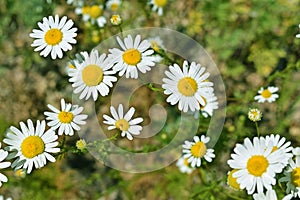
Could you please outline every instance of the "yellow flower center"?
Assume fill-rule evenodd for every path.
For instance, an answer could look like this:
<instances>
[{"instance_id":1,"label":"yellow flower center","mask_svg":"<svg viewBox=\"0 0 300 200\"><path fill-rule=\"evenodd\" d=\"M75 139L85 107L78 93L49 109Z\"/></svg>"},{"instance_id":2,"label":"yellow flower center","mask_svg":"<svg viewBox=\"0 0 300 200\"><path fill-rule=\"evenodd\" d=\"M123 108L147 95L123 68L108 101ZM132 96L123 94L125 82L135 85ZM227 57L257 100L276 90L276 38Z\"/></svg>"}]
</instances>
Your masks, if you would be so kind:
<instances>
[{"instance_id":1,"label":"yellow flower center","mask_svg":"<svg viewBox=\"0 0 300 200\"><path fill-rule=\"evenodd\" d=\"M271 97L272 93L267 89L263 90L263 92L261 94L262 97L267 98Z\"/></svg>"},{"instance_id":2,"label":"yellow flower center","mask_svg":"<svg viewBox=\"0 0 300 200\"><path fill-rule=\"evenodd\" d=\"M294 169L293 168L292 174L291 172L292 176L291 179L292 177L292 182L296 187L300 187L300 168L298 167Z\"/></svg>"},{"instance_id":3,"label":"yellow flower center","mask_svg":"<svg viewBox=\"0 0 300 200\"><path fill-rule=\"evenodd\" d=\"M36 136L30 136L26 138L25 138L21 144L21 151L24 156L29 159L34 157L44 152L45 146L44 142L40 137Z\"/></svg>"},{"instance_id":4,"label":"yellow flower center","mask_svg":"<svg viewBox=\"0 0 300 200\"><path fill-rule=\"evenodd\" d=\"M127 120L123 119L118 119L120 120L117 120L115 124L116 128L117 128L122 131L127 131L129 128L129 124Z\"/></svg>"},{"instance_id":5,"label":"yellow flower center","mask_svg":"<svg viewBox=\"0 0 300 200\"><path fill-rule=\"evenodd\" d=\"M54 28L49 30L48 30L45 35L44 37L45 41L48 45L52 45L53 46L58 44L62 41L63 35L62 31L56 28Z\"/></svg>"},{"instance_id":6,"label":"yellow flower center","mask_svg":"<svg viewBox=\"0 0 300 200\"><path fill-rule=\"evenodd\" d=\"M82 150L84 150L86 148L86 144L85 140L81 139L77 141L76 144L77 149Z\"/></svg>"},{"instance_id":7,"label":"yellow flower center","mask_svg":"<svg viewBox=\"0 0 300 200\"><path fill-rule=\"evenodd\" d=\"M232 188L238 190L240 190L240 185L237 181L237 180L238 179L233 177L233 173L238 172L236 171L240 171L237 169L233 169L233 171L232 169L228 175L227 182L227 184Z\"/></svg>"},{"instance_id":8,"label":"yellow flower center","mask_svg":"<svg viewBox=\"0 0 300 200\"><path fill-rule=\"evenodd\" d=\"M92 5L94 6L91 6L89 10L89 15L92 16L90 17L95 19L99 17L100 17L102 13L102 9L98 6L96 5Z\"/></svg>"},{"instance_id":9,"label":"yellow flower center","mask_svg":"<svg viewBox=\"0 0 300 200\"><path fill-rule=\"evenodd\" d=\"M112 3L110 7L110 8L112 11L116 11L118 9L119 5L118 3Z\"/></svg>"},{"instance_id":10,"label":"yellow flower center","mask_svg":"<svg viewBox=\"0 0 300 200\"><path fill-rule=\"evenodd\" d=\"M206 153L206 148L207 150L205 143L201 142L198 142L194 144L191 148L191 153L194 157L199 158L203 157Z\"/></svg>"},{"instance_id":11,"label":"yellow flower center","mask_svg":"<svg viewBox=\"0 0 300 200\"><path fill-rule=\"evenodd\" d=\"M141 53L136 49L133 48L131 49L126 50L123 54L123 60L126 64L135 66L136 65L141 61Z\"/></svg>"},{"instance_id":12,"label":"yellow flower center","mask_svg":"<svg viewBox=\"0 0 300 200\"><path fill-rule=\"evenodd\" d=\"M259 155L254 155L248 160L247 165L247 169L250 174L256 176L262 176L262 174L266 172L269 165L269 163L267 159L263 156Z\"/></svg>"},{"instance_id":13,"label":"yellow flower center","mask_svg":"<svg viewBox=\"0 0 300 200\"><path fill-rule=\"evenodd\" d=\"M197 83L194 79L189 77L185 77L185 78L180 79L177 85L178 91L185 96L192 96L196 93L197 89L198 88Z\"/></svg>"},{"instance_id":14,"label":"yellow flower center","mask_svg":"<svg viewBox=\"0 0 300 200\"><path fill-rule=\"evenodd\" d=\"M73 119L73 114L70 112L61 111L58 115L58 118L61 123L70 123Z\"/></svg>"},{"instance_id":15,"label":"yellow flower center","mask_svg":"<svg viewBox=\"0 0 300 200\"><path fill-rule=\"evenodd\" d=\"M85 6L83 7L82 8L82 14L89 14L90 11L90 7L89 6Z\"/></svg>"},{"instance_id":16,"label":"yellow flower center","mask_svg":"<svg viewBox=\"0 0 300 200\"><path fill-rule=\"evenodd\" d=\"M94 65L87 65L82 71L82 79L84 83L88 86L95 86L99 84L103 79L103 71L100 66Z\"/></svg>"},{"instance_id":17,"label":"yellow flower center","mask_svg":"<svg viewBox=\"0 0 300 200\"><path fill-rule=\"evenodd\" d=\"M71 63L69 63L68 67L72 69L76 69L76 67Z\"/></svg>"},{"instance_id":18,"label":"yellow flower center","mask_svg":"<svg viewBox=\"0 0 300 200\"><path fill-rule=\"evenodd\" d=\"M157 52L158 50L159 52L159 46L157 42L156 41L152 41L151 44L152 49Z\"/></svg>"},{"instance_id":19,"label":"yellow flower center","mask_svg":"<svg viewBox=\"0 0 300 200\"><path fill-rule=\"evenodd\" d=\"M154 0L155 5L157 5L159 7L163 7L167 4L168 0Z\"/></svg>"}]
</instances>

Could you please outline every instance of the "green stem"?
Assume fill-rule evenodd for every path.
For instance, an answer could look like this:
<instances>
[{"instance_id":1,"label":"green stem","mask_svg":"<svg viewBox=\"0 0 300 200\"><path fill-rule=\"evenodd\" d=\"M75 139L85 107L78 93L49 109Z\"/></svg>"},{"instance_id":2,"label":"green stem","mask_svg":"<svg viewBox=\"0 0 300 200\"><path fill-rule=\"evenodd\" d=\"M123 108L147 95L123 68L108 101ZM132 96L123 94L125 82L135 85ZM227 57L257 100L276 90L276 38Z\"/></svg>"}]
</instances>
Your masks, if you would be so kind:
<instances>
[{"instance_id":1,"label":"green stem","mask_svg":"<svg viewBox=\"0 0 300 200\"><path fill-rule=\"evenodd\" d=\"M258 138L260 135L258 124L256 120L255 122L257 134Z\"/></svg>"}]
</instances>

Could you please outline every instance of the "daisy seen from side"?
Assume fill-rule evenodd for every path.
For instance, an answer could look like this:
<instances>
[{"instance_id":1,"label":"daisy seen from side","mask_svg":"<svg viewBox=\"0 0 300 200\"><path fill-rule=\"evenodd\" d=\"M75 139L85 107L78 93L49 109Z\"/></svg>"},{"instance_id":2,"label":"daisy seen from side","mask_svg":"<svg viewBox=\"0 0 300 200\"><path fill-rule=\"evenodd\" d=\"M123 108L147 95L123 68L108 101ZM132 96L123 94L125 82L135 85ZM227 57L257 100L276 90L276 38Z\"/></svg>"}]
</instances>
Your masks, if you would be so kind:
<instances>
[{"instance_id":1,"label":"daisy seen from side","mask_svg":"<svg viewBox=\"0 0 300 200\"><path fill-rule=\"evenodd\" d=\"M27 127L25 123L21 122L20 123L21 130L20 130L13 126L11 126L3 141L5 143L8 145L8 151L12 152L15 156L16 160L12 163L12 167L16 165L16 170L21 168L26 169L28 174L31 172L34 167L38 169L46 165L47 161L54 162L57 160L50 154L60 152L60 148L57 147L58 143L58 137L52 129L45 131L46 125L46 121L37 121L35 129L33 123L29 118L27 121Z\"/></svg>"},{"instance_id":2,"label":"daisy seen from side","mask_svg":"<svg viewBox=\"0 0 300 200\"><path fill-rule=\"evenodd\" d=\"M35 39L31 45L32 47L36 47L33 51L41 51L40 55L45 57L51 54L51 59L56 59L56 57L61 58L63 57L63 51L67 51L72 49L71 44L76 44L76 40L74 39L77 35L76 31L78 31L76 27L72 28L74 23L70 18L67 22L67 17L63 16L60 20L58 15L55 15L55 17L51 16L43 18L43 22L38 22L38 25L41 30L35 29L30 33L30 37Z\"/></svg>"},{"instance_id":3,"label":"daisy seen from side","mask_svg":"<svg viewBox=\"0 0 300 200\"><path fill-rule=\"evenodd\" d=\"M58 135L62 135L63 134L72 136L73 134L74 136L74 130L78 131L80 130L80 126L78 125L82 125L86 124L85 120L87 119L88 115L84 114L81 114L83 110L83 107L79 107L78 105L73 105L69 103L66 104L64 99L61 99L61 109L58 109L53 106L49 104L48 103L48 108L53 112L44 112L44 114L49 122L46 124L54 130L58 130Z\"/></svg>"},{"instance_id":4,"label":"daisy seen from side","mask_svg":"<svg viewBox=\"0 0 300 200\"><path fill-rule=\"evenodd\" d=\"M133 135L139 135L142 129L142 126L138 125L139 123L143 122L143 118L140 117L132 119L133 116L135 112L135 108L133 107L130 108L127 113L124 113L123 105L119 103L118 110L117 110L112 106L111 105L110 110L112 117L111 117L107 115L103 115L103 118L106 120L102 123L109 125L108 130L119 129L121 132L121 136L124 137L126 136L128 140L133 140Z\"/></svg>"},{"instance_id":5,"label":"daisy seen from side","mask_svg":"<svg viewBox=\"0 0 300 200\"><path fill-rule=\"evenodd\" d=\"M108 0L106 3L106 8L113 12L116 12L119 8L122 2L121 0Z\"/></svg>"},{"instance_id":6,"label":"daisy seen from side","mask_svg":"<svg viewBox=\"0 0 300 200\"><path fill-rule=\"evenodd\" d=\"M149 2L148 2L152 7L152 11L155 12L157 11L158 15L161 16L163 15L163 8L167 5L168 1L169 0L149 0Z\"/></svg>"},{"instance_id":7,"label":"daisy seen from side","mask_svg":"<svg viewBox=\"0 0 300 200\"><path fill-rule=\"evenodd\" d=\"M178 104L178 108L180 111L187 112L188 110L195 111L200 110L201 106L206 106L206 99L212 96L214 91L212 82L206 81L210 74L207 72L205 72L206 68L202 67L194 62L189 66L187 61L184 61L182 70L177 63L169 67L169 71L165 71L167 78L163 78L163 83L162 87L164 90L164 94L170 95L166 101L173 105Z\"/></svg>"},{"instance_id":8,"label":"daisy seen from side","mask_svg":"<svg viewBox=\"0 0 300 200\"><path fill-rule=\"evenodd\" d=\"M234 190L239 190L237 191L241 190L240 185L237 181L237 178L233 177L233 173L237 172L239 170L237 169L233 169L227 173L227 185Z\"/></svg>"},{"instance_id":9,"label":"daisy seen from side","mask_svg":"<svg viewBox=\"0 0 300 200\"><path fill-rule=\"evenodd\" d=\"M200 167L201 165L201 159L203 158L208 162L212 162L213 158L215 158L214 149L208 148L207 148L206 144L210 141L210 137L207 137L203 135L200 136L202 137L194 136L193 139L195 141L189 142L191 141L185 141L183 145L182 144L183 150L183 157L188 159L187 162L191 164L191 167Z\"/></svg>"},{"instance_id":10,"label":"daisy seen from side","mask_svg":"<svg viewBox=\"0 0 300 200\"><path fill-rule=\"evenodd\" d=\"M177 160L176 165L182 173L184 173L191 174L194 170L196 168L192 168L190 165L190 162L189 164L187 160L189 159L182 157L181 157Z\"/></svg>"},{"instance_id":11,"label":"daisy seen from side","mask_svg":"<svg viewBox=\"0 0 300 200\"><path fill-rule=\"evenodd\" d=\"M129 34L124 40L124 42L117 36L117 43L121 46L122 50L117 48L109 49L110 55L109 53L108 58L114 62L113 70L119 71L119 76L126 75L126 78L131 78L138 79L138 72L145 73L150 70L155 64L155 58L151 55L155 52L151 49L149 49L151 45L148 40L141 40L141 36L137 35L134 40Z\"/></svg>"},{"instance_id":12,"label":"daisy seen from side","mask_svg":"<svg viewBox=\"0 0 300 200\"><path fill-rule=\"evenodd\" d=\"M259 103L263 103L267 101L267 102L271 103L275 101L276 101L276 100L279 96L279 95L275 93L280 89L278 87L270 86L268 87L266 88L268 89L264 89L264 87L261 87L258 92L259 95L256 95L254 98L255 101L256 99Z\"/></svg>"},{"instance_id":13,"label":"daisy seen from side","mask_svg":"<svg viewBox=\"0 0 300 200\"><path fill-rule=\"evenodd\" d=\"M8 152L2 149L0 149L0 165L0 169L4 169L10 167L11 163L7 161L3 161L7 158L8 154ZM0 173L0 187L2 186L2 182L7 182L8 180L8 179L4 174ZM0 144L0 148L1 148L1 142Z\"/></svg>"},{"instance_id":14,"label":"daisy seen from side","mask_svg":"<svg viewBox=\"0 0 300 200\"><path fill-rule=\"evenodd\" d=\"M75 94L81 93L79 97L81 99L85 98L87 100L91 95L93 98L95 102L98 97L98 92L102 96L108 95L110 90L109 87L113 87L113 82L117 82L117 78L113 75L116 73L114 70L110 70L113 64L106 58L106 54L102 54L99 56L98 50L93 50L90 54L88 58L85 59L83 63L79 64L75 69L69 69L69 75L70 77L69 82L73 83L72 85Z\"/></svg>"},{"instance_id":15,"label":"daisy seen from side","mask_svg":"<svg viewBox=\"0 0 300 200\"><path fill-rule=\"evenodd\" d=\"M233 155L231 153L231 159L227 161L230 167L234 169L239 169L232 176L237 179L241 189L246 189L248 194L253 194L256 190L259 194L263 192L264 188L268 190L272 189L272 185L275 185L276 181L275 176L276 173L281 173L284 167L284 166L280 161L285 157L281 150L279 150L272 152L273 147L271 144L266 147L265 141L254 136L253 143L251 142L249 138L245 138L244 144L236 144Z\"/></svg>"},{"instance_id":16,"label":"daisy seen from side","mask_svg":"<svg viewBox=\"0 0 300 200\"><path fill-rule=\"evenodd\" d=\"M93 5L91 6L85 6L76 8L75 11L76 14L81 14L83 17L83 21L88 22L86 21L90 21L92 25L93 24L97 24L100 28L104 27L104 26L106 23L107 22L105 17L103 15L103 6L101 5Z\"/></svg>"}]
</instances>

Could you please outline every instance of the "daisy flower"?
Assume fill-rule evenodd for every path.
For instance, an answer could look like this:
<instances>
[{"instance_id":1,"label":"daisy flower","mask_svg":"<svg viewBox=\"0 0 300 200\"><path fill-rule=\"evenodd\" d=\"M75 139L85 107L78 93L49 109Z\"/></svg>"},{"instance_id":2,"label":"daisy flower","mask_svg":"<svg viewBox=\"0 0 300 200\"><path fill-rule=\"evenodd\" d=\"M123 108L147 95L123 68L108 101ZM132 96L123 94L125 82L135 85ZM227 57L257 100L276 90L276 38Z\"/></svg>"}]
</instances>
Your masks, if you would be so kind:
<instances>
[{"instance_id":1,"label":"daisy flower","mask_svg":"<svg viewBox=\"0 0 300 200\"><path fill-rule=\"evenodd\" d=\"M296 37L299 38L300 38L300 34L297 34ZM300 25L299 23L299 27L300 29Z\"/></svg>"},{"instance_id":2,"label":"daisy flower","mask_svg":"<svg viewBox=\"0 0 300 200\"><path fill-rule=\"evenodd\" d=\"M141 41L141 36L139 35L136 36L134 42L130 34L124 39L124 43L118 36L117 40L122 49L122 50L115 48L109 50L110 54L108 56L115 64L113 68L115 71L119 71L119 77L126 73L126 78L131 78L138 79L138 71L145 73L151 70L151 67L155 65L154 61L154 57L151 55L155 52L150 48L150 44L148 40Z\"/></svg>"},{"instance_id":3,"label":"daisy flower","mask_svg":"<svg viewBox=\"0 0 300 200\"><path fill-rule=\"evenodd\" d=\"M153 12L157 11L159 16L161 16L163 13L163 8L167 5L168 1L169 0L150 0L149 3L151 6L152 4L152 11L155 11Z\"/></svg>"},{"instance_id":4,"label":"daisy flower","mask_svg":"<svg viewBox=\"0 0 300 200\"><path fill-rule=\"evenodd\" d=\"M176 64L173 66L169 66L169 71L165 71L165 73L168 78L163 78L163 83L162 88L165 89L164 94L170 95L166 100L172 105L178 104L178 109L181 111L186 112L190 109L193 113L196 110L200 110L201 106L205 106L206 104L205 100L212 96L213 90L213 83L205 80L211 75L207 71L205 74L205 68L200 65L192 62L189 68L188 63L189 62L185 61L183 63L183 70Z\"/></svg>"},{"instance_id":5,"label":"daisy flower","mask_svg":"<svg viewBox=\"0 0 300 200\"><path fill-rule=\"evenodd\" d=\"M253 199L256 200L277 200L277 197L276 193L272 188L271 190L267 190L266 194L262 193L256 193L253 195Z\"/></svg>"},{"instance_id":6,"label":"daisy flower","mask_svg":"<svg viewBox=\"0 0 300 200\"><path fill-rule=\"evenodd\" d=\"M110 20L112 24L113 25L117 26L121 24L122 20L120 16L118 15L112 15L111 19Z\"/></svg>"},{"instance_id":7,"label":"daisy flower","mask_svg":"<svg viewBox=\"0 0 300 200\"><path fill-rule=\"evenodd\" d=\"M58 129L58 135L62 135L63 133L66 135L70 135L70 136L74 135L74 130L78 131L80 130L80 126L78 125L83 125L87 123L83 120L87 119L88 115L84 114L79 114L83 111L83 107L79 107L78 105L74 105L70 104L71 103L66 104L64 99L61 99L61 108L60 110L49 104L48 103L48 107L52 112L44 112L44 115L48 117L45 119L50 121L46 124L54 130Z\"/></svg>"},{"instance_id":8,"label":"daisy flower","mask_svg":"<svg viewBox=\"0 0 300 200\"><path fill-rule=\"evenodd\" d=\"M101 5L95 5L91 6L86 6L80 7L75 9L75 13L77 14L81 14L83 17L83 21L88 22L86 21L90 21L93 25L94 24L98 23L96 24L100 27L104 27L104 26L106 23L106 19L103 15L103 6Z\"/></svg>"},{"instance_id":9,"label":"daisy flower","mask_svg":"<svg viewBox=\"0 0 300 200\"><path fill-rule=\"evenodd\" d=\"M68 80L72 83L72 86L75 94L81 93L79 97L81 99L85 98L86 100L92 95L95 102L98 97L99 92L101 96L105 96L109 94L109 87L113 86L112 82L116 82L117 78L113 74L117 73L114 71L109 71L113 64L106 59L106 54L99 55L97 50L93 50L90 54L84 61L84 62L80 64L74 69L69 69L69 76L72 77Z\"/></svg>"},{"instance_id":10,"label":"daisy flower","mask_svg":"<svg viewBox=\"0 0 300 200\"><path fill-rule=\"evenodd\" d=\"M265 90L262 86L258 92L260 94L256 96L255 95L254 100L258 100L259 103L265 103L263 102L268 101L270 103L276 101L276 100L279 96L280 95L274 93L278 91L278 87L270 86L266 89Z\"/></svg>"},{"instance_id":11,"label":"daisy flower","mask_svg":"<svg viewBox=\"0 0 300 200\"><path fill-rule=\"evenodd\" d=\"M9 167L12 164L9 162L1 162L5 160L8 155L8 152L2 149L0 149L0 165L0 169L4 169ZM7 182L8 180L8 179L4 174L0 173L0 187L2 186L2 182ZM1 142L0 144L0 148L1 148Z\"/></svg>"},{"instance_id":12,"label":"daisy flower","mask_svg":"<svg viewBox=\"0 0 300 200\"><path fill-rule=\"evenodd\" d=\"M181 158L180 157L176 163L176 165L182 173L184 173L191 174L194 170L195 168L190 167L190 165L187 160L189 159L182 157Z\"/></svg>"},{"instance_id":13,"label":"daisy flower","mask_svg":"<svg viewBox=\"0 0 300 200\"><path fill-rule=\"evenodd\" d=\"M203 106L201 105L200 107L201 113L206 119L209 116L213 116L213 111L217 109L218 109L218 104L217 97L212 93L211 95L206 98L204 98L205 102L205 105Z\"/></svg>"},{"instance_id":14,"label":"daisy flower","mask_svg":"<svg viewBox=\"0 0 300 200\"><path fill-rule=\"evenodd\" d=\"M62 58L63 56L63 51L67 51L72 49L72 46L69 44L75 44L76 40L73 38L77 36L77 28L72 28L74 23L70 18L67 22L67 17L65 16L60 19L58 15L55 15L55 17L51 16L43 18L43 22L38 22L38 25L41 30L33 29L29 36L35 39L31 45L32 47L36 47L33 51L41 51L40 55L46 57L50 52L52 60L57 58L55 57Z\"/></svg>"},{"instance_id":15,"label":"daisy flower","mask_svg":"<svg viewBox=\"0 0 300 200\"><path fill-rule=\"evenodd\" d=\"M165 50L165 47L164 47L162 39L158 36L154 37L148 38L149 43L150 41L151 47L152 49L157 52L161 49Z\"/></svg>"},{"instance_id":16,"label":"daisy flower","mask_svg":"<svg viewBox=\"0 0 300 200\"><path fill-rule=\"evenodd\" d=\"M134 114L135 110L132 106L124 116L123 105L119 104L118 108L118 112L113 106L110 107L110 111L112 115L112 117L111 117L107 115L103 115L103 119L107 120L102 122L109 125L108 130L116 129L116 128L122 131L120 136L124 137L126 136L129 140L133 140L133 136L131 135L139 135L142 129L142 126L138 125L140 123L144 121L141 117L133 119L132 118Z\"/></svg>"},{"instance_id":17,"label":"daisy flower","mask_svg":"<svg viewBox=\"0 0 300 200\"><path fill-rule=\"evenodd\" d=\"M285 176L278 180L281 182L287 182L286 185L287 187L286 192L288 195L284 197L284 200L289 200L295 198L300 198L300 158L299 153L300 149L298 148L294 148L292 152L295 157L295 159L289 159L288 167L287 168L284 172L284 174Z\"/></svg>"},{"instance_id":18,"label":"daisy flower","mask_svg":"<svg viewBox=\"0 0 300 200\"><path fill-rule=\"evenodd\" d=\"M120 6L122 2L121 0L108 0L106 3L106 8L114 12L116 12Z\"/></svg>"},{"instance_id":19,"label":"daisy flower","mask_svg":"<svg viewBox=\"0 0 300 200\"><path fill-rule=\"evenodd\" d=\"M276 181L275 176L276 173L281 173L284 167L284 166L281 162L282 159L284 159L284 155L281 150L279 150L272 152L273 146L271 145L266 146L265 141L256 137L255 137L252 144L249 138L246 138L243 145L238 143L234 149L235 154L231 154L231 159L227 162L231 168L239 170L231 175L237 179L241 189L246 189L249 194L253 194L256 188L258 193L262 193L265 187L268 190L272 189L272 185L275 185Z\"/></svg>"},{"instance_id":20,"label":"daisy flower","mask_svg":"<svg viewBox=\"0 0 300 200\"><path fill-rule=\"evenodd\" d=\"M5 143L9 145L8 150L14 152L11 154L15 153L14 157L18 157L12 164L12 166L16 166L17 169L21 168L26 169L28 174L32 171L33 167L40 168L46 165L47 159L51 162L56 162L55 158L49 153L57 153L61 150L57 147L58 143L57 141L58 137L52 129L45 131L46 124L44 120L42 121L37 121L36 128L35 130L32 120L28 119L27 122L27 126L22 121L20 124L21 130L20 130L13 126L10 127L8 132L3 141Z\"/></svg>"},{"instance_id":21,"label":"daisy flower","mask_svg":"<svg viewBox=\"0 0 300 200\"><path fill-rule=\"evenodd\" d=\"M233 177L233 173L237 172L238 170L239 169L234 169L230 171L229 171L227 175L228 175L227 178L227 185L231 187L230 188L234 189L235 190L241 190L240 185L237 181L237 178Z\"/></svg>"},{"instance_id":22,"label":"daisy flower","mask_svg":"<svg viewBox=\"0 0 300 200\"><path fill-rule=\"evenodd\" d=\"M255 108L250 108L252 109L249 109L248 113L248 117L251 121L255 122L260 121L262 117L262 113L259 109Z\"/></svg>"},{"instance_id":23,"label":"daisy flower","mask_svg":"<svg viewBox=\"0 0 300 200\"><path fill-rule=\"evenodd\" d=\"M293 153L291 152L293 149L293 148L291 145L290 147L291 143L290 141L286 142L286 138L281 136L277 134L278 135L270 134L272 135L267 135L265 138L261 137L262 140L265 140L265 144L267 145L271 145L272 147L272 152L276 151L280 149L284 155L284 158L280 161L285 167L288 163L288 160L293 157Z\"/></svg>"},{"instance_id":24,"label":"daisy flower","mask_svg":"<svg viewBox=\"0 0 300 200\"><path fill-rule=\"evenodd\" d=\"M201 158L203 158L208 162L212 162L212 160L215 156L214 151L213 149L207 149L207 148L206 144L210 141L210 137L207 137L203 135L201 137L201 141L200 138L198 136L194 136L194 140L193 142L187 141L182 145L183 149L183 157L188 159L187 161L189 164L190 162L192 167L196 167L194 166L200 167L201 165Z\"/></svg>"}]
</instances>

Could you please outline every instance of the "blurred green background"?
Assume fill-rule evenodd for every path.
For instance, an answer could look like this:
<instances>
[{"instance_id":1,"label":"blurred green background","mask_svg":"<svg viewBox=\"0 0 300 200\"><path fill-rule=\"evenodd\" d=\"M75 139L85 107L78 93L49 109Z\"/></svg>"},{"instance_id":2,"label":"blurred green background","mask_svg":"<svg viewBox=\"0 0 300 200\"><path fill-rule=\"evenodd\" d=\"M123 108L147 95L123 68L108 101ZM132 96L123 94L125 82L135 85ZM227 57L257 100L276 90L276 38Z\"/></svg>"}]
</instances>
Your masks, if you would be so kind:
<instances>
[{"instance_id":1,"label":"blurred green background","mask_svg":"<svg viewBox=\"0 0 300 200\"><path fill-rule=\"evenodd\" d=\"M144 27L165 27L184 33L199 42L213 58L219 69L226 87L227 99L227 113L225 125L221 136L215 147L216 158L212 164L202 166L190 175L182 174L174 164L161 170L149 173L139 174L124 173L108 168L88 154L75 154L69 153L55 163L51 163L23 178L15 177L12 171L4 172L10 180L0 188L0 194L12 197L14 199L139 199L203 199L207 200L251 199L244 191L234 191L226 185L226 174L229 169L226 162L236 142L242 142L245 137L256 136L255 125L247 119L247 113L250 107L257 107L263 111L263 119L259 124L262 135L277 133L291 140L294 147L300 145L300 89L299 85L300 75L300 40L294 36L300 32L298 25L300 21L300 0L219 0L183 1L169 0L162 17L153 12L146 1L123 1L118 13L123 19L123 30ZM60 98L72 99L72 89L65 71L69 59L66 55L63 60L52 60L48 57L43 58L30 46L33 40L28 36L32 29L37 28L37 22L50 15L58 14L73 19L79 29L76 44L68 55L91 49L103 40L117 33L119 29L108 24L102 29L83 23L81 16L75 14L74 7L61 0L46 1L42 0L0 0L0 7L0 125L0 139L4 138L5 130L11 125L18 126L19 121L44 119L43 114L47 104L58 104ZM274 103L257 104L253 99L260 87L272 85L279 87L280 98ZM162 134L159 142L166 145L173 138ZM78 135L68 139L68 145L75 145ZM111 13L107 10L104 14L109 22ZM280 188L277 188L279 199L283 194ZM106 1L87 1L102 4ZM171 125L165 129L172 129Z\"/></svg>"}]
</instances>

